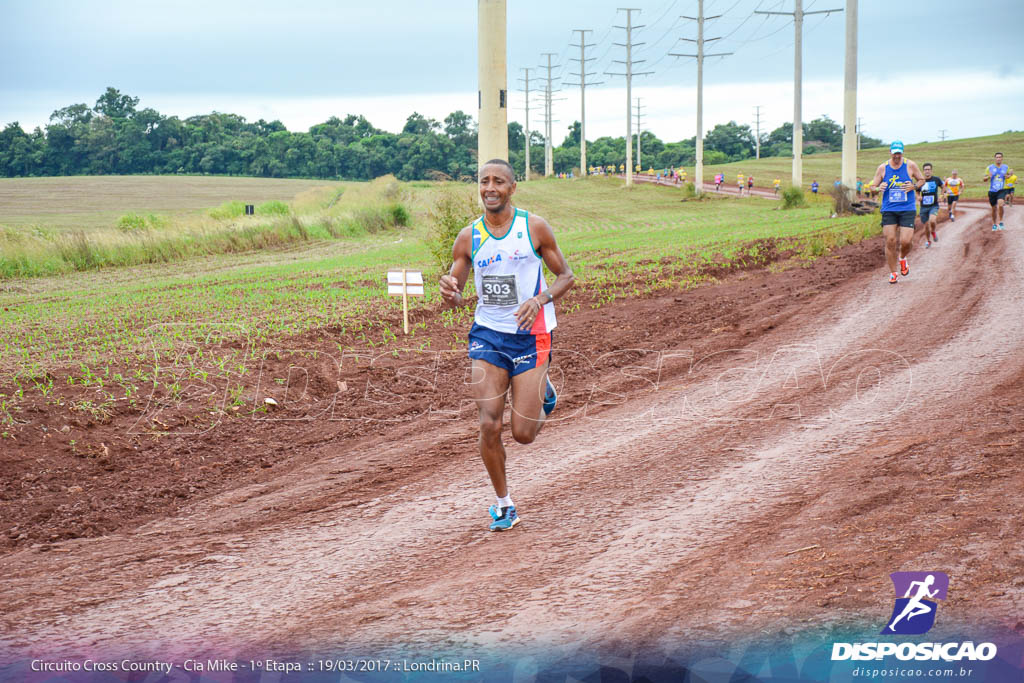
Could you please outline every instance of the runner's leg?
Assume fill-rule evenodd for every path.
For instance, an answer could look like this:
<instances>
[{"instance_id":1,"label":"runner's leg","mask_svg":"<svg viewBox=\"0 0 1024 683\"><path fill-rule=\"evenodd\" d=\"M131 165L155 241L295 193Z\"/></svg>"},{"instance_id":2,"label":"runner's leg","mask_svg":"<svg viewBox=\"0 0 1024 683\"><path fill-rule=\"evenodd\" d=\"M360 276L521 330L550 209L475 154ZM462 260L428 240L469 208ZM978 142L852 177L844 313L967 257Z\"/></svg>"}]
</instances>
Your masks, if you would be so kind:
<instances>
[{"instance_id":1,"label":"runner's leg","mask_svg":"<svg viewBox=\"0 0 1024 683\"><path fill-rule=\"evenodd\" d=\"M887 225L883 226L883 233L885 237L885 252L887 265L891 273L898 272L899 239L897 236L897 231L898 225Z\"/></svg>"},{"instance_id":2,"label":"runner's leg","mask_svg":"<svg viewBox=\"0 0 1024 683\"><path fill-rule=\"evenodd\" d=\"M549 360L542 365L518 374L511 378L512 390L511 428L513 436L517 442L527 444L533 441L545 423L546 415L542 410Z\"/></svg>"},{"instance_id":3,"label":"runner's leg","mask_svg":"<svg viewBox=\"0 0 1024 683\"><path fill-rule=\"evenodd\" d=\"M911 249L914 232L914 228L901 227L899 232L900 246L900 258L906 258Z\"/></svg>"},{"instance_id":4,"label":"runner's leg","mask_svg":"<svg viewBox=\"0 0 1024 683\"><path fill-rule=\"evenodd\" d=\"M509 380L508 371L479 359L474 359L472 365L472 396L478 407L479 425L479 444L480 452L496 494L499 498L508 495L506 476L506 455L501 438L503 415Z\"/></svg>"}]
</instances>

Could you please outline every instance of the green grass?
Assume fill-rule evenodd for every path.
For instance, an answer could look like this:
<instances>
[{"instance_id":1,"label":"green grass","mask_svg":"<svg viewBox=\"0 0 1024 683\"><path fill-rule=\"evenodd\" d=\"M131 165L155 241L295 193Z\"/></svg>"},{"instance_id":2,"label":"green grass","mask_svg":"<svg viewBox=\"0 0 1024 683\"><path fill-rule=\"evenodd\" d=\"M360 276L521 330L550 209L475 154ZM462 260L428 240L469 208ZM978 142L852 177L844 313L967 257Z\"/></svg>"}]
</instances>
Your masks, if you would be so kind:
<instances>
[{"instance_id":1,"label":"green grass","mask_svg":"<svg viewBox=\"0 0 1024 683\"><path fill-rule=\"evenodd\" d=\"M411 188L386 184L384 193L412 207L414 228L360 233L344 241L326 240L287 251L203 256L172 265L156 264L48 278L10 281L0 289L0 325L7 333L0 341L0 386L15 376L22 385L44 379L53 368L64 368L78 381L109 387L113 375L121 374L125 394L136 393L154 363L166 362L185 341L182 330L212 326L248 343L235 350L243 355L265 344L315 330L332 329L334 335L351 334L360 346L383 345L395 336L384 318L400 304L384 296L384 272L390 267L422 268L431 282L437 277L428 247L418 237L426 234L422 216L437 192L436 186ZM516 203L547 218L555 228L560 244L595 307L624 296L641 296L665 289L685 289L708 279L708 270L762 263L769 247L764 240L779 240L808 259L822 253L831 245L851 242L878 233L876 217L828 218L828 204L818 201L805 208L781 211L779 202L754 198L679 201L683 193L644 185L628 191L614 178L572 181L544 180L520 184ZM444 314L445 323L460 331L469 313L462 311ZM127 382L125 366L134 367L142 379ZM317 191L306 201L316 204L331 192ZM426 305L437 302L435 287L427 287ZM372 187L351 190L353 203Z\"/></svg>"},{"instance_id":2,"label":"green grass","mask_svg":"<svg viewBox=\"0 0 1024 683\"><path fill-rule=\"evenodd\" d=\"M934 166L934 173L945 179L954 167L967 184L966 198L982 198L987 196L987 184L980 181L995 152L1003 151L1005 162L1012 168L1024 170L1024 131L997 135L940 142L906 145L905 156L921 165L930 161ZM774 179L779 177L784 188L792 184L792 157L771 157L721 165L704 166L704 180L709 183L718 172L724 173L726 185L735 185L737 173L754 175L756 186L770 188ZM835 179L840 176L841 153L803 155L803 178L805 191L815 179L827 190ZM869 182L878 166L889 159L888 146L862 150L858 153L857 174L865 183ZM694 169L690 166L687 171L692 180Z\"/></svg>"},{"instance_id":3,"label":"green grass","mask_svg":"<svg viewBox=\"0 0 1024 683\"><path fill-rule=\"evenodd\" d=\"M394 225L405 226L411 218L402 201L405 194L394 179L384 178L368 184L333 184L308 188L289 203L271 199L255 207L255 215L244 216L244 202L232 200L194 216L128 213L121 216L113 227L94 227L88 230L62 230L50 227L0 226L0 278L34 277L79 271L153 263L172 263L207 255L285 248L298 243L351 237L365 232L373 233ZM138 178L129 178L125 180L127 195L137 190ZM221 179L211 179L211 185L223 186ZM92 186L91 179L80 179L85 186Z\"/></svg>"}]
</instances>

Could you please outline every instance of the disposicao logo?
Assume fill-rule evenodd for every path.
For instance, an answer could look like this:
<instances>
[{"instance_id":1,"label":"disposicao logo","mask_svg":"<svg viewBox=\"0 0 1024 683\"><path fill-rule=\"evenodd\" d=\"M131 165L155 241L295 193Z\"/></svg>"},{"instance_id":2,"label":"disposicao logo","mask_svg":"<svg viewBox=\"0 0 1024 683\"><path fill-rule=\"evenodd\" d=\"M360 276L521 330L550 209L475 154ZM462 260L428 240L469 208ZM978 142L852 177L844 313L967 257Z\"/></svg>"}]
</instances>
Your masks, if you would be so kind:
<instances>
[{"instance_id":1,"label":"disposicao logo","mask_svg":"<svg viewBox=\"0 0 1024 683\"><path fill-rule=\"evenodd\" d=\"M895 572L889 575L893 581L896 597L892 612L881 635L919 635L927 632L934 626L938 604L935 600L947 600L949 577L944 572ZM920 643L901 642L834 643L831 657L832 661L847 660L881 660L888 656L895 656L898 660L937 661L989 661L997 655L996 645L988 642L976 644L970 641L945 643L927 642Z\"/></svg>"},{"instance_id":2,"label":"disposicao logo","mask_svg":"<svg viewBox=\"0 0 1024 683\"><path fill-rule=\"evenodd\" d=\"M891 634L914 635L925 633L931 629L935 621L937 606L935 599L946 600L949 586L949 576L942 572L895 572L890 574L897 595L892 615L881 634Z\"/></svg>"}]
</instances>

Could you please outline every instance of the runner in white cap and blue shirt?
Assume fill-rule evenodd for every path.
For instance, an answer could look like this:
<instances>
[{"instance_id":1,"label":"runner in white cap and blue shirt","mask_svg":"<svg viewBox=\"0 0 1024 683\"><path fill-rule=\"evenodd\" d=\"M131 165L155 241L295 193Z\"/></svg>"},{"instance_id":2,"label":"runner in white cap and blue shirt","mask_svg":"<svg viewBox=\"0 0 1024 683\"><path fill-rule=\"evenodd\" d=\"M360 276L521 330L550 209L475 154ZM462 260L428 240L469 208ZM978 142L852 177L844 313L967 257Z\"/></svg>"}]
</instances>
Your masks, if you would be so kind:
<instances>
[{"instance_id":1,"label":"runner in white cap and blue shirt","mask_svg":"<svg viewBox=\"0 0 1024 683\"><path fill-rule=\"evenodd\" d=\"M886 240L885 245L886 258L890 273L889 281L891 285L898 282L897 267L901 276L909 275L907 256L911 248L917 213L916 191L925 184L925 178L915 162L903 158L904 144L898 140L891 143L889 161L880 165L870 185L879 188L882 193L881 223Z\"/></svg>"}]
</instances>

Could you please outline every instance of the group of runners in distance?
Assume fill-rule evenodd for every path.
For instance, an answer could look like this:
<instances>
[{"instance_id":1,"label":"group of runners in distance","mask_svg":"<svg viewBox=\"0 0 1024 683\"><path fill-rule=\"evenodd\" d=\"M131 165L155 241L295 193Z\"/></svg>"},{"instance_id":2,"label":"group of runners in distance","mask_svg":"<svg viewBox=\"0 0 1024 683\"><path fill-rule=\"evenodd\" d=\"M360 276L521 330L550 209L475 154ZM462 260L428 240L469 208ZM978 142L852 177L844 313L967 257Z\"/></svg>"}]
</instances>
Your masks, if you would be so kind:
<instances>
[{"instance_id":1,"label":"group of runners in distance","mask_svg":"<svg viewBox=\"0 0 1024 683\"><path fill-rule=\"evenodd\" d=\"M449 306L464 305L462 292L471 274L477 295L474 321L468 336L468 355L471 360L471 394L477 407L479 426L478 447L497 499L489 509L491 531L511 530L520 520L508 484L502 432L506 399L511 402L511 433L516 442L527 444L535 440L557 403L557 390L548 375L552 354L552 337L556 322L553 302L567 293L575 284L574 274L557 244L553 229L545 219L512 206L516 185L514 169L505 159L492 159L480 168L478 190L485 212L459 233L453 245L453 266L439 281L440 295ZM938 241L936 231L940 192L945 192L950 220L955 220L955 207L966 186L955 168L945 181L934 175L931 163L920 166L903 156L904 143L895 140L890 147L890 160L879 165L867 191L881 193L881 217L890 284L909 274L907 259L918 217L925 230L925 248ZM989 184L988 197L992 212L992 231L1003 230L1004 205L1012 205L1016 177L998 152L981 179ZM737 175L738 189L752 191L753 177ZM549 288L543 271L545 265L556 278ZM714 176L717 191L724 181L722 172ZM614 167L594 167L599 172L614 172ZM781 179L772 181L777 195ZM858 178L858 196L863 188ZM916 211L919 193L920 211Z\"/></svg>"},{"instance_id":2,"label":"group of runners in distance","mask_svg":"<svg viewBox=\"0 0 1024 683\"><path fill-rule=\"evenodd\" d=\"M938 216L940 191L945 191L950 220L955 222L955 206L967 186L955 168L945 181L934 175L931 162L919 167L914 161L903 158L904 144L898 140L890 144L890 160L880 165L869 185L869 190L877 187L881 194L881 223L886 242L885 248L890 284L896 284L900 277L910 274L907 260L918 218L925 231L925 248L938 242L936 229ZM1004 208L1007 203L1011 204L1016 176L1004 162L1002 153L996 153L981 180L989 184L988 197L991 209L993 231L1004 230ZM920 194L920 211L916 211L916 194Z\"/></svg>"}]
</instances>

